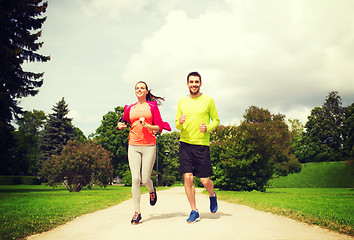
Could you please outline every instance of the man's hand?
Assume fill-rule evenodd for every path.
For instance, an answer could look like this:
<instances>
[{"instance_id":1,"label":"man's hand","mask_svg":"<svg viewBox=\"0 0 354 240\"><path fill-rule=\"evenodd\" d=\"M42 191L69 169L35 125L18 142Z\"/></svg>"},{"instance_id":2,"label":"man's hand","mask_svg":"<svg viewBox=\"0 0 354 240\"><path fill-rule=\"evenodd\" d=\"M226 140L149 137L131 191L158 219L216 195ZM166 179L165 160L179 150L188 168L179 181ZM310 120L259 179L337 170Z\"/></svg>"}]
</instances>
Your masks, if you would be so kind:
<instances>
[{"instance_id":1,"label":"man's hand","mask_svg":"<svg viewBox=\"0 0 354 240\"><path fill-rule=\"evenodd\" d=\"M200 132L205 133L207 131L207 127L205 123L202 123L199 128L200 128Z\"/></svg>"},{"instance_id":2,"label":"man's hand","mask_svg":"<svg viewBox=\"0 0 354 240\"><path fill-rule=\"evenodd\" d=\"M179 118L180 125L181 124L183 124L185 122L186 118L185 114L182 114Z\"/></svg>"}]
</instances>

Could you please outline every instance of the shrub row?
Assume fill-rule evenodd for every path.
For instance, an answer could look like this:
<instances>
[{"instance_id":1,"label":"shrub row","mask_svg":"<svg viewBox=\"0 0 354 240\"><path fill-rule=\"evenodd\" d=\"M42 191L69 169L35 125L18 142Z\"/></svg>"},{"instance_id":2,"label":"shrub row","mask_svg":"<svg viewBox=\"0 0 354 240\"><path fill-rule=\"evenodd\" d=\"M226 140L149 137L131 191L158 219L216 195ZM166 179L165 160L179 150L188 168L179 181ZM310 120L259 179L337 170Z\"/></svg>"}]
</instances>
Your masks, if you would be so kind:
<instances>
[{"instance_id":1,"label":"shrub row","mask_svg":"<svg viewBox=\"0 0 354 240\"><path fill-rule=\"evenodd\" d=\"M41 184L41 180L39 177L33 176L0 176L0 185L19 185L23 184L24 185L39 185Z\"/></svg>"}]
</instances>

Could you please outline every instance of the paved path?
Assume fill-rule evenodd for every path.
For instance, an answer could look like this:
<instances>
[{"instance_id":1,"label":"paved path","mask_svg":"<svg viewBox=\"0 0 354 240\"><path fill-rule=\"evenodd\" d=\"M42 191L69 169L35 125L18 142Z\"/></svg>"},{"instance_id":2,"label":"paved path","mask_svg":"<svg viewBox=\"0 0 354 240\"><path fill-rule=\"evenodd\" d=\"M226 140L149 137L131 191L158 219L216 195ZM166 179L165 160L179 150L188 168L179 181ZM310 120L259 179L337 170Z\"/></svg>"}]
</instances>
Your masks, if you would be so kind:
<instances>
[{"instance_id":1,"label":"paved path","mask_svg":"<svg viewBox=\"0 0 354 240\"><path fill-rule=\"evenodd\" d=\"M79 217L74 220L51 231L27 238L33 240L109 240L113 239L126 240L146 240L150 239L159 240L189 239L218 240L229 240L227 239L238 240L340 240L349 239L354 240L354 238L329 231L316 226L312 226L302 223L280 216L255 210L247 206L228 203L223 201L219 201L219 211L215 214L209 213L209 198L198 189L197 198L197 204L200 214L201 220L194 224L187 224L186 221L190 213L189 205L183 187L176 187L171 189L157 192L158 200L157 204L152 207L149 204L149 197L147 193L141 196L141 206L143 222L137 226L129 224L133 214L133 204L132 200L128 200L118 205L90 214Z\"/></svg>"}]
</instances>

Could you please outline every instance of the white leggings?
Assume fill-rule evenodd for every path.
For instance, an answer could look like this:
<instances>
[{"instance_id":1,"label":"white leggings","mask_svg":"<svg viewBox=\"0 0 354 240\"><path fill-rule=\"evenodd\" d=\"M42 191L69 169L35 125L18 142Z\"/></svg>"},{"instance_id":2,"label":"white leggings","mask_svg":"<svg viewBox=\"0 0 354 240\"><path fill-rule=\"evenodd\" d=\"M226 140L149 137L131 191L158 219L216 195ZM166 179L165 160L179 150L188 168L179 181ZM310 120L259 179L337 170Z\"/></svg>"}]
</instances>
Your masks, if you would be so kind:
<instances>
[{"instance_id":1,"label":"white leggings","mask_svg":"<svg viewBox=\"0 0 354 240\"><path fill-rule=\"evenodd\" d=\"M132 194L134 205L135 211L140 211L140 182L147 187L150 192L152 192L154 187L153 188L153 183L150 178L153 166L155 162L156 156L156 145L150 146L140 146L128 145L128 157L132 178Z\"/></svg>"}]
</instances>

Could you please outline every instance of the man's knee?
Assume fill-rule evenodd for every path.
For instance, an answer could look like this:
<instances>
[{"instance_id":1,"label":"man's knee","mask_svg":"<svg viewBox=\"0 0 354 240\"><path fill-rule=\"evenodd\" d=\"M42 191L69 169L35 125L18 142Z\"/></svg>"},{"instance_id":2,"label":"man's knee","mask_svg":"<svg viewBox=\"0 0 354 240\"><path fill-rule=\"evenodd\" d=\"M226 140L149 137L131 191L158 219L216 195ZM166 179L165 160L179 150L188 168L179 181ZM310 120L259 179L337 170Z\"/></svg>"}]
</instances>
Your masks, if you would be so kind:
<instances>
[{"instance_id":1,"label":"man's knee","mask_svg":"<svg viewBox=\"0 0 354 240\"><path fill-rule=\"evenodd\" d=\"M185 173L184 176L184 182L187 184L193 184L193 180L194 178L192 173Z\"/></svg>"},{"instance_id":2,"label":"man's knee","mask_svg":"<svg viewBox=\"0 0 354 240\"><path fill-rule=\"evenodd\" d=\"M200 178L201 183L205 186L206 185L208 185L211 181L209 177L205 178Z\"/></svg>"}]
</instances>

